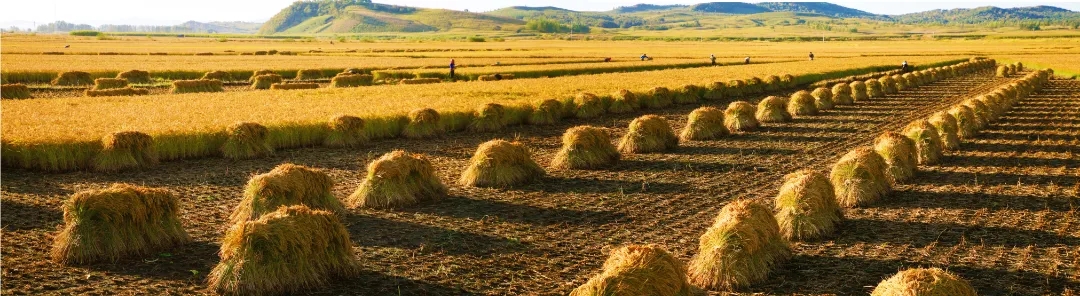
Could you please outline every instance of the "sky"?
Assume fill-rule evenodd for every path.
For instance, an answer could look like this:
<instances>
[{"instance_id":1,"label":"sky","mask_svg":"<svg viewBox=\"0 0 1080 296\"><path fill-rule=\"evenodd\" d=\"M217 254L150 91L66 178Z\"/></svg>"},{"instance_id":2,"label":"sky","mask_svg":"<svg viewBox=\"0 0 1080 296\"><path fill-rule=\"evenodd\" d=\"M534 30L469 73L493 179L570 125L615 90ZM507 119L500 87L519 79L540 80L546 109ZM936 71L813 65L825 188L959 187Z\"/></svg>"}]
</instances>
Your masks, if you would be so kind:
<instances>
[{"instance_id":1,"label":"sky","mask_svg":"<svg viewBox=\"0 0 1080 296\"><path fill-rule=\"evenodd\" d=\"M7 0L0 3L0 27L20 26L24 28L57 20L95 25L107 24L158 25L172 25L191 20L200 21L246 21L263 22L293 2L294 0L202 0L171 1L143 0L35 0L29 1ZM590 1L570 0L509 0L503 1L481 0L406 0L384 1L375 2L418 7L454 9L481 12L509 6L552 6L581 11L605 11L620 6L626 6L639 3L660 4L693 4L713 1L707 0L594 0ZM839 0L829 2L878 14L901 14L936 9L969 8L983 6L1014 7L1044 5L1055 6L1080 12L1080 1L1066 2L1056 1L968 1L962 0L940 1L861 1Z\"/></svg>"}]
</instances>

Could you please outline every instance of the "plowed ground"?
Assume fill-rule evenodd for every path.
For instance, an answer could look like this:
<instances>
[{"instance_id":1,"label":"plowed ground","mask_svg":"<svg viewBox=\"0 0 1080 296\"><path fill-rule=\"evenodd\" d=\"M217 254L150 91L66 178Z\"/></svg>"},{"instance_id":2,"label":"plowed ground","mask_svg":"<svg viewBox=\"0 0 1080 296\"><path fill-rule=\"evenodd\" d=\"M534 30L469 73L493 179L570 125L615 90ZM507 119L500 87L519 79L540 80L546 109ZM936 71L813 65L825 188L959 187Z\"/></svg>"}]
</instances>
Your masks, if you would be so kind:
<instances>
[{"instance_id":1,"label":"plowed ground","mask_svg":"<svg viewBox=\"0 0 1080 296\"><path fill-rule=\"evenodd\" d=\"M76 293L106 294L205 293L205 277L217 262L218 241L225 231L227 217L239 200L246 180L285 161L325 169L337 182L333 192L342 199L352 192L364 176L365 164L394 148L429 154L451 192L448 200L394 211L353 210L344 218L365 271L358 277L337 280L328 288L311 294L423 295L428 294L565 294L597 272L611 247L631 243L658 243L685 261L697 252L697 239L725 203L740 198L771 199L786 174L805 167L826 170L843 152L870 143L881 131L901 129L906 123L1013 80L982 74L950 79L886 98L874 99L783 124L766 125L762 130L711 141L684 143L680 149L667 153L629 156L613 167L597 171L552 171L540 182L511 189L475 189L456 186L456 180L477 145L492 138L517 138L531 148L539 163L546 164L559 148L561 132L575 125L588 123L611 128L615 135L622 135L633 116L610 116L588 122L573 120L550 127L522 126L498 133L458 134L431 141L388 140L359 150L316 148L283 151L268 159L241 161L211 159L166 163L147 171L108 175L92 173L44 174L7 169L2 184L3 263L2 290L5 294ZM964 150L950 154L942 166L930 167L910 185L901 185L892 197L872 207L845 211L848 219L833 238L795 245L796 256L764 282L745 291L781 294L862 294L904 266L945 266L969 279L981 293L1057 294L1080 285L1080 223L1075 214L1077 157L1073 155L1080 130L1080 83L1056 82L1048 91L1024 102L978 140L965 143ZM183 195L182 219L195 243L152 257L79 267L63 267L46 259L52 237L63 222L59 206L74 191L104 187L116 181L169 188ZM681 129L693 107L686 106L659 111Z\"/></svg>"}]
</instances>

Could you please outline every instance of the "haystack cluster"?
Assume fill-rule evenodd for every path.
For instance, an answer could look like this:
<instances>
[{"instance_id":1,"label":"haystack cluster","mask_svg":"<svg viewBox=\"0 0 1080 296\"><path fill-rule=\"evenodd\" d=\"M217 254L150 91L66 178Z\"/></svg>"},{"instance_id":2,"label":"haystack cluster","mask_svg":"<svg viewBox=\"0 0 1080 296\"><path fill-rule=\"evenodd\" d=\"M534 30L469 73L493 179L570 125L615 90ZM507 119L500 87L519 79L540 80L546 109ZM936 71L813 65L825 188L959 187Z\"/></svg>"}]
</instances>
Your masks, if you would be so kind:
<instances>
[{"instance_id":1,"label":"haystack cluster","mask_svg":"<svg viewBox=\"0 0 1080 296\"><path fill-rule=\"evenodd\" d=\"M32 98L30 91L28 87L22 84L2 84L0 87L0 96L3 99L27 99Z\"/></svg>"},{"instance_id":2,"label":"haystack cluster","mask_svg":"<svg viewBox=\"0 0 1080 296\"><path fill-rule=\"evenodd\" d=\"M175 94L186 93L217 92L224 92L222 80L213 79L209 80L203 79L198 80L176 80L172 82L172 87L170 92Z\"/></svg>"}]
</instances>

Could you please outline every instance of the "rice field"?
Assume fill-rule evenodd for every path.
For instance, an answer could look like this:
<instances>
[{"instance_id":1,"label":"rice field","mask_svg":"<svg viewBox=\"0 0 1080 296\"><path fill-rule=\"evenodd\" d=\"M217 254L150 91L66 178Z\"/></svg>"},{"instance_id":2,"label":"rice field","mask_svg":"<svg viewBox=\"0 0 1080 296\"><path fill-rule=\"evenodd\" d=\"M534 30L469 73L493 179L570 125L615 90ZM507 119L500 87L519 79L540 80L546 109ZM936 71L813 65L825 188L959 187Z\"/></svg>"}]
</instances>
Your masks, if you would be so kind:
<instances>
[{"instance_id":1,"label":"rice field","mask_svg":"<svg viewBox=\"0 0 1080 296\"><path fill-rule=\"evenodd\" d=\"M0 101L4 173L0 188L4 294L213 294L294 293L389 295L536 294L591 295L615 280L628 289L666 294L853 295L910 289L909 280L936 276L957 295L1071 295L1080 292L1080 230L1074 205L1080 198L1078 145L1080 141L1080 83L1070 78L1072 39L1034 40L828 42L811 62L802 58L810 43L749 42L759 63L682 68L715 43L616 42L612 50L628 56L645 48L656 61L581 62L605 57L601 43L552 41L442 44L389 42L364 43L369 51L278 56L90 55L74 70L115 71L109 63L157 62L160 71L346 68L332 60L361 59L376 68L408 63L423 73L421 63L457 60L500 61L500 66L460 68L459 75L563 71L560 77L517 75L512 80L380 85L343 88L232 91L117 97L56 97ZM75 43L95 51L135 52L145 42L162 42L161 50L172 53L269 48L302 50L312 45L279 41L147 40L130 36L111 41L52 36L4 38L3 73L33 66L32 59L75 58L32 54L54 44ZM587 73L596 67L656 65L660 68L619 73ZM220 57L238 69L172 62ZM1026 67L1014 73L998 76L997 67L1018 62ZM833 90L854 91L851 101L833 100ZM716 55L739 61L736 49L726 47ZM256 58L276 58L282 66L249 62ZM899 73L899 63L906 60L916 71ZM116 223L138 216L155 223ZM904 158L908 155L908 173L897 174ZM123 219L96 219L97 212ZM1053 79L1042 68L1056 69Z\"/></svg>"}]
</instances>

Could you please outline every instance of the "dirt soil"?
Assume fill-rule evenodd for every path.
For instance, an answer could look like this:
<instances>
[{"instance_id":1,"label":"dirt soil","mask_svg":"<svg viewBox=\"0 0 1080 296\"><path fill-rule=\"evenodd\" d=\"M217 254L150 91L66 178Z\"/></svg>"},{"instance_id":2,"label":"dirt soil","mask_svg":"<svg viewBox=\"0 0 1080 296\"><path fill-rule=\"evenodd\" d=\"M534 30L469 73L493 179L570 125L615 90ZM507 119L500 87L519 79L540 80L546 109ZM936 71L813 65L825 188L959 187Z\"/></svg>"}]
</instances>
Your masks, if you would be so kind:
<instances>
[{"instance_id":1,"label":"dirt soil","mask_svg":"<svg viewBox=\"0 0 1080 296\"><path fill-rule=\"evenodd\" d=\"M451 190L447 200L399 210L352 210L344 218L365 272L356 277L336 280L328 287L309 294L356 295L446 295L469 294L520 295L564 295L598 272L610 249L628 243L658 243L685 261L697 252L698 239L724 204L739 198L772 199L784 175L806 167L824 171L846 151L869 144L883 131L900 129L906 124L1012 80L985 73L946 80L885 98L873 99L783 124L767 124L762 130L709 141L683 143L680 149L666 153L628 156L617 165L598 171L552 171L540 182L511 189L479 189L456 186L456 179L479 143L495 138L517 138L533 150L535 159L546 165L558 149L564 129L586 123L608 127L620 136L634 115L608 116L592 121L571 120L551 127L521 126L497 133L457 134L430 141L385 140L359 150L312 148L281 151L273 158L239 161L208 159L164 163L150 170L109 175L89 172L51 174L5 169L2 185L2 292L6 294L206 294L206 276L219 259L217 253L229 214L239 201L247 179L286 161L324 169L337 181L333 192L342 199L358 187L368 162L396 148L429 155ZM772 274L769 279L742 292L776 294L866 294L881 280L906 267L929 266L945 267L970 281L984 295L1059 295L1068 289L1080 292L1080 226L1076 152L1080 139L1080 81L1054 81L1047 90L1023 102L975 141L965 141L962 151L950 152L941 166L923 167L920 176L877 205L844 211L847 218L833 238L794 244L795 256ZM169 188L183 195L182 219L195 242L153 257L75 267L60 266L47 259L52 238L62 224L61 203L75 191L106 187L114 181ZM658 111L680 129L693 106ZM729 102L709 102L720 107Z\"/></svg>"}]
</instances>

